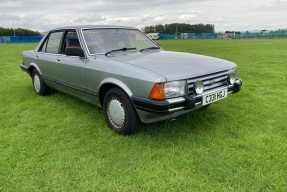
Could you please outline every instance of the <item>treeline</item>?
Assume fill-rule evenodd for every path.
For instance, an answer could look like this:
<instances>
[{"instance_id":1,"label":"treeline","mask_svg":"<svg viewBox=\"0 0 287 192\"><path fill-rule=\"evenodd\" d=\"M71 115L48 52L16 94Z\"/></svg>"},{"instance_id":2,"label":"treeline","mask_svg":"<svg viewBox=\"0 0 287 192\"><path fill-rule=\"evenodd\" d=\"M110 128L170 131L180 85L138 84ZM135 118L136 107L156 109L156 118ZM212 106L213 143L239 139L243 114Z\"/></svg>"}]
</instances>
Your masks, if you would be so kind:
<instances>
[{"instance_id":1,"label":"treeline","mask_svg":"<svg viewBox=\"0 0 287 192\"><path fill-rule=\"evenodd\" d=\"M275 33L279 32L277 33L287 32L287 28L285 29L280 29L272 31L270 32L277 32Z\"/></svg>"},{"instance_id":2,"label":"treeline","mask_svg":"<svg viewBox=\"0 0 287 192\"><path fill-rule=\"evenodd\" d=\"M34 31L27 29L18 28L16 29L15 30L15 35L18 36L41 36L41 35L38 31ZM14 29L12 28L6 28L0 27L0 36L14 36Z\"/></svg>"},{"instance_id":3,"label":"treeline","mask_svg":"<svg viewBox=\"0 0 287 192\"><path fill-rule=\"evenodd\" d=\"M146 33L162 33L171 34L190 33L194 33L198 34L203 33L214 33L214 25L210 24L194 24L176 23L171 23L173 24L169 24L161 25L162 24L151 26L146 26L143 28L143 32Z\"/></svg>"}]
</instances>

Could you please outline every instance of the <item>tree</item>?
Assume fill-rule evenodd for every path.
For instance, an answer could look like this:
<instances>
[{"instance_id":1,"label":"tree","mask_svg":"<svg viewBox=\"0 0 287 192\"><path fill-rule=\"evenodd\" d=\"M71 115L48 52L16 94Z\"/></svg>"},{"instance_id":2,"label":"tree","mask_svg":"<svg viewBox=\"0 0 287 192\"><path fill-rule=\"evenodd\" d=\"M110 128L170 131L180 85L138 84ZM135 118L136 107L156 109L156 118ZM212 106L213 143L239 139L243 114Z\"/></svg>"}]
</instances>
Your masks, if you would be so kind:
<instances>
[{"instance_id":1,"label":"tree","mask_svg":"<svg viewBox=\"0 0 287 192\"><path fill-rule=\"evenodd\" d=\"M155 31L155 27L153 26L145 26L144 29L144 33L147 33L145 34L150 33L154 33Z\"/></svg>"},{"instance_id":2,"label":"tree","mask_svg":"<svg viewBox=\"0 0 287 192\"><path fill-rule=\"evenodd\" d=\"M34 31L27 29L18 28L16 29L15 30L15 34L18 36L41 36L41 35L38 31ZM0 27L0 36L14 36L14 29L12 28L6 28Z\"/></svg>"},{"instance_id":3,"label":"tree","mask_svg":"<svg viewBox=\"0 0 287 192\"><path fill-rule=\"evenodd\" d=\"M147 26L144 28L144 32L147 33L157 32L158 33L176 34L185 33L214 33L214 25L210 24L192 24L194 25L183 23L173 23L169 24L161 25L161 24L153 26Z\"/></svg>"},{"instance_id":4,"label":"tree","mask_svg":"<svg viewBox=\"0 0 287 192\"><path fill-rule=\"evenodd\" d=\"M155 31L158 33L165 33L165 29L164 26L160 24L161 25L156 25L155 27Z\"/></svg>"}]
</instances>

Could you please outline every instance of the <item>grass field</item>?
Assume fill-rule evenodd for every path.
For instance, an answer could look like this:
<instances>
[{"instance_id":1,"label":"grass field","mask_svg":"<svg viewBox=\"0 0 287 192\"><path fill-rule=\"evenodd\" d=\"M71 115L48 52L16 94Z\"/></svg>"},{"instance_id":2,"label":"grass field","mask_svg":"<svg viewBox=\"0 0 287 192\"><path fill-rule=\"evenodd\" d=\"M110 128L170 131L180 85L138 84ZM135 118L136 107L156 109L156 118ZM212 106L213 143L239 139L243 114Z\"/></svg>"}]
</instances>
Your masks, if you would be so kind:
<instances>
[{"instance_id":1,"label":"grass field","mask_svg":"<svg viewBox=\"0 0 287 192\"><path fill-rule=\"evenodd\" d=\"M138 135L127 137L118 135L108 128L101 109L56 91L48 97L37 97L32 90L31 78L20 70L21 51L34 48L36 44L0 44L0 175L0 191L178 191L287 191L287 49L287 40L187 40L185 41L159 41L165 50L204 54L230 60L238 64L239 74L243 81L243 88L241 92L212 105L208 109L195 111L176 120L145 125Z\"/></svg>"}]
</instances>

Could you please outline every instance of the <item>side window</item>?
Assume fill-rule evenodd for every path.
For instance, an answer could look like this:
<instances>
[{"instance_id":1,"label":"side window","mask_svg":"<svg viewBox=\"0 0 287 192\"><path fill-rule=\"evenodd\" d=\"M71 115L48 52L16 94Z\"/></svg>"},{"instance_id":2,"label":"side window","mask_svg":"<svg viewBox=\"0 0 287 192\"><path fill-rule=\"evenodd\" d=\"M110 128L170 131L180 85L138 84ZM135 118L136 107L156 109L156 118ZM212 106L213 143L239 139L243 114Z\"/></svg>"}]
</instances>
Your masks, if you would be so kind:
<instances>
[{"instance_id":1,"label":"side window","mask_svg":"<svg viewBox=\"0 0 287 192\"><path fill-rule=\"evenodd\" d=\"M76 32L77 31L72 30L74 31L67 31L64 39L63 50L62 48L61 53L64 53L65 52L65 48L68 47L81 47L80 44L78 36Z\"/></svg>"},{"instance_id":2,"label":"side window","mask_svg":"<svg viewBox=\"0 0 287 192\"><path fill-rule=\"evenodd\" d=\"M55 53L55 54L59 53L59 48L61 41L61 37L62 39L63 32L54 32L52 33L51 33L47 44L46 51L48 53Z\"/></svg>"},{"instance_id":3,"label":"side window","mask_svg":"<svg viewBox=\"0 0 287 192\"><path fill-rule=\"evenodd\" d=\"M43 43L38 51L41 52L45 52L46 51L47 41L48 43L48 38L46 38L44 43Z\"/></svg>"}]
</instances>

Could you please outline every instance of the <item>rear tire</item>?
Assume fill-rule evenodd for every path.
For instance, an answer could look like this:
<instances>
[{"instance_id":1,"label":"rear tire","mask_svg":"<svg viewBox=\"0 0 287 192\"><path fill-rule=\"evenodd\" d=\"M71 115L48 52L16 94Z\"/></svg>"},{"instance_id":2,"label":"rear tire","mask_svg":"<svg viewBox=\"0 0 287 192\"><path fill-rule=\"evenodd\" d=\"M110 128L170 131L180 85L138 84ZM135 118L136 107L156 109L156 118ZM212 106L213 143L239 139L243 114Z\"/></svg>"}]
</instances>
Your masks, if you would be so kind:
<instances>
[{"instance_id":1,"label":"rear tire","mask_svg":"<svg viewBox=\"0 0 287 192\"><path fill-rule=\"evenodd\" d=\"M37 95L44 96L49 94L50 92L50 88L46 85L38 71L35 68L32 73L32 83L34 91Z\"/></svg>"},{"instance_id":2,"label":"rear tire","mask_svg":"<svg viewBox=\"0 0 287 192\"><path fill-rule=\"evenodd\" d=\"M104 97L103 106L104 113L105 117L105 119L110 128L111 128L116 132L120 134L127 135L133 134L140 130L140 126L141 128L141 123L137 113L132 103L127 95L121 90L119 88L113 87L107 91Z\"/></svg>"}]
</instances>

